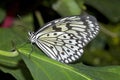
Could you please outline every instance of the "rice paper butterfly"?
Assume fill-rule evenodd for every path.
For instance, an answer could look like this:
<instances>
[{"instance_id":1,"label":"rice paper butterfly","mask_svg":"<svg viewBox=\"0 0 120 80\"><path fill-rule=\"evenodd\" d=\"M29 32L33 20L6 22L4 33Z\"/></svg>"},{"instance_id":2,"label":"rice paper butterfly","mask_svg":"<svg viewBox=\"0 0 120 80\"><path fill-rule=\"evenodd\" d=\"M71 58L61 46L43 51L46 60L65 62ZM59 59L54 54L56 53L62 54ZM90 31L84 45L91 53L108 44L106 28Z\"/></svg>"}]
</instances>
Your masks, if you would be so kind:
<instances>
[{"instance_id":1,"label":"rice paper butterfly","mask_svg":"<svg viewBox=\"0 0 120 80\"><path fill-rule=\"evenodd\" d=\"M99 26L97 22L96 18L90 15L82 15L78 16L74 16L66 17L59 19L54 20L46 24L40 29L36 32L29 32L29 41L30 39L31 43L35 43L46 55L53 59L63 63L71 63L79 59L82 55L84 51L83 49L86 45L87 44L94 38L95 38L99 31Z\"/></svg>"}]
</instances>

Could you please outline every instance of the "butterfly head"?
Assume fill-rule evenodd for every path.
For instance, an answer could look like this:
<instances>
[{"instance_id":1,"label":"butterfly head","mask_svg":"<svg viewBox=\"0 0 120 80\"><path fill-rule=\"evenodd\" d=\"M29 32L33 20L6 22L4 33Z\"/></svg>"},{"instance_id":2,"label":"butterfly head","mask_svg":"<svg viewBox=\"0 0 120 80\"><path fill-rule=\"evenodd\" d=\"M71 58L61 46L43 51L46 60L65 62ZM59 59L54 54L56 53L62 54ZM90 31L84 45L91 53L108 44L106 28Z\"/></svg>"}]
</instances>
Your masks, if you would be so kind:
<instances>
[{"instance_id":1,"label":"butterfly head","mask_svg":"<svg viewBox=\"0 0 120 80\"><path fill-rule=\"evenodd\" d=\"M34 33L35 32L28 32L29 37L29 41L30 39L31 43L35 43L36 39L36 37Z\"/></svg>"}]
</instances>

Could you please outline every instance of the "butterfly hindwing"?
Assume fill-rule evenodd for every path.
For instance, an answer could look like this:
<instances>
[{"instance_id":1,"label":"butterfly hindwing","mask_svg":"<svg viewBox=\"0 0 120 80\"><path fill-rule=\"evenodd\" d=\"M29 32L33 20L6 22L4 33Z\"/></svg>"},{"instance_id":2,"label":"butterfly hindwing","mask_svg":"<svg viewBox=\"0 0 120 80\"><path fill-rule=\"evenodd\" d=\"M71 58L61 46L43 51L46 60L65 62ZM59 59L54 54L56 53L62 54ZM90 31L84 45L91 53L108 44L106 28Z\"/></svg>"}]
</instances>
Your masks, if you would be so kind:
<instances>
[{"instance_id":1,"label":"butterfly hindwing","mask_svg":"<svg viewBox=\"0 0 120 80\"><path fill-rule=\"evenodd\" d=\"M64 63L70 63L75 61L79 59L81 56L83 52L83 47L90 41L95 37L99 30L99 27L96 20L93 16L86 15L82 16L77 16L67 17L59 19L52 21L45 25L39 30L35 33L33 34L34 38L34 41L32 38L32 34L30 40L32 41L30 42L35 42L39 48L43 50L43 52L53 59Z\"/></svg>"}]
</instances>

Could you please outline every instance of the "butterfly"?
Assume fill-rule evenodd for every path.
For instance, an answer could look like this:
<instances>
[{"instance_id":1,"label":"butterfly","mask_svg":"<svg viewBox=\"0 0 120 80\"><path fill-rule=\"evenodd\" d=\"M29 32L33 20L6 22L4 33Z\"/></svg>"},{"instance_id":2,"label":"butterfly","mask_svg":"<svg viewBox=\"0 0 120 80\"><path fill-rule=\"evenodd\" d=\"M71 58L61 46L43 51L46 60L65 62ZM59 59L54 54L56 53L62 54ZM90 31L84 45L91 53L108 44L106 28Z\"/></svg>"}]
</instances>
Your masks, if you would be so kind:
<instances>
[{"instance_id":1,"label":"butterfly","mask_svg":"<svg viewBox=\"0 0 120 80\"><path fill-rule=\"evenodd\" d=\"M63 63L70 63L74 62L80 58L84 51L83 49L86 45L87 44L98 34L99 30L99 26L97 22L96 18L90 15L81 15L77 16L74 16L66 17L59 19L54 20L49 22L46 24L40 29L36 32L29 32L29 41L30 39L31 43L35 43L46 55L53 59Z\"/></svg>"}]
</instances>

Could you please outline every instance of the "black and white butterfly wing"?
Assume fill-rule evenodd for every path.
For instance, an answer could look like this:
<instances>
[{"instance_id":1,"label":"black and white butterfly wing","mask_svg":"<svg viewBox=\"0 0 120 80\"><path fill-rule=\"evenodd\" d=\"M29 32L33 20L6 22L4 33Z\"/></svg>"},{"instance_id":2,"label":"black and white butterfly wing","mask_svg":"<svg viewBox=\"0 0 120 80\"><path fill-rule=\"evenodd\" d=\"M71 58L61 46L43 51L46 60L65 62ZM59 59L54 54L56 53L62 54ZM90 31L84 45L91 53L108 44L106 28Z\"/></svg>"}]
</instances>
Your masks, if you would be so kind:
<instances>
[{"instance_id":1,"label":"black and white butterfly wing","mask_svg":"<svg viewBox=\"0 0 120 80\"><path fill-rule=\"evenodd\" d=\"M67 17L59 19L52 21L47 24L42 28L35 33L34 34L30 34L31 39L30 37L31 42L35 42L39 48L43 50L43 52L53 59L64 63L70 63L75 61L80 58L83 52L83 47L90 41L95 37L99 30L99 28L98 24L96 20L93 16L87 15L83 15L85 16L77 16Z\"/></svg>"}]
</instances>

